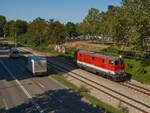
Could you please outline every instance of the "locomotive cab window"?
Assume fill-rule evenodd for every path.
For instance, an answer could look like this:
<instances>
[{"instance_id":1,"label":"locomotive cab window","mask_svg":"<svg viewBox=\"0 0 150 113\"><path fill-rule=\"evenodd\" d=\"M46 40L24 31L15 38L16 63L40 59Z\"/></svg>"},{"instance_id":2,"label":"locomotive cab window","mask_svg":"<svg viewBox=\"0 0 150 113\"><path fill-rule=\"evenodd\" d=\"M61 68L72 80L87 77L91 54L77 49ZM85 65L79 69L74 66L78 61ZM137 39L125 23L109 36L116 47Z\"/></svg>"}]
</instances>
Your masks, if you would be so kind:
<instances>
[{"instance_id":1,"label":"locomotive cab window","mask_svg":"<svg viewBox=\"0 0 150 113\"><path fill-rule=\"evenodd\" d=\"M123 65L124 64L122 60L109 60L109 64L112 65L116 66Z\"/></svg>"},{"instance_id":2,"label":"locomotive cab window","mask_svg":"<svg viewBox=\"0 0 150 113\"><path fill-rule=\"evenodd\" d=\"M103 58L101 61L103 64L105 62Z\"/></svg>"},{"instance_id":3,"label":"locomotive cab window","mask_svg":"<svg viewBox=\"0 0 150 113\"><path fill-rule=\"evenodd\" d=\"M114 65L114 61L113 60L109 60L109 64L112 65Z\"/></svg>"},{"instance_id":4,"label":"locomotive cab window","mask_svg":"<svg viewBox=\"0 0 150 113\"><path fill-rule=\"evenodd\" d=\"M115 65L123 65L124 63L122 59L118 60L115 62Z\"/></svg>"},{"instance_id":5,"label":"locomotive cab window","mask_svg":"<svg viewBox=\"0 0 150 113\"><path fill-rule=\"evenodd\" d=\"M115 66L117 66L121 63L120 62L116 60L115 62Z\"/></svg>"},{"instance_id":6,"label":"locomotive cab window","mask_svg":"<svg viewBox=\"0 0 150 113\"><path fill-rule=\"evenodd\" d=\"M95 57L92 57L92 60L95 60Z\"/></svg>"}]
</instances>

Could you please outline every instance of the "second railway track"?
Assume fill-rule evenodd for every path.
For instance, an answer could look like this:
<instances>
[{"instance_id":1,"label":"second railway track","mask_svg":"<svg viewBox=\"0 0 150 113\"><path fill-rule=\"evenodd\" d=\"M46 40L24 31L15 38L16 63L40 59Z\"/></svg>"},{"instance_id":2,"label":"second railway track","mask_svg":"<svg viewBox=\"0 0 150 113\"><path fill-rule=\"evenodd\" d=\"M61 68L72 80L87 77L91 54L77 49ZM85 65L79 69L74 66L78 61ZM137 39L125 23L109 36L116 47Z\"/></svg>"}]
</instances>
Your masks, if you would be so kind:
<instances>
[{"instance_id":1,"label":"second railway track","mask_svg":"<svg viewBox=\"0 0 150 113\"><path fill-rule=\"evenodd\" d=\"M73 74L68 74L67 72L67 74L75 79L76 79L84 83L89 86L94 88L112 97L130 106L144 113L149 113L149 111L144 110L146 109L141 109L141 107L138 107L133 104L130 103L126 101L111 94L107 92L102 90L99 88L95 86L96 85L103 87L104 88L121 96L125 98L130 100L131 101L135 102L137 104L141 105L146 108L149 109L150 109L150 106L138 100L132 98L123 94L112 89L108 87L94 81L84 77L81 75L74 72L68 72ZM65 68L53 62L53 65L57 70L66 72L69 71ZM90 84L90 82L92 83L94 83L92 84ZM77 76L72 76L75 75ZM87 81L89 82L86 82ZM94 84L96 84L94 85L93 84Z\"/></svg>"}]
</instances>

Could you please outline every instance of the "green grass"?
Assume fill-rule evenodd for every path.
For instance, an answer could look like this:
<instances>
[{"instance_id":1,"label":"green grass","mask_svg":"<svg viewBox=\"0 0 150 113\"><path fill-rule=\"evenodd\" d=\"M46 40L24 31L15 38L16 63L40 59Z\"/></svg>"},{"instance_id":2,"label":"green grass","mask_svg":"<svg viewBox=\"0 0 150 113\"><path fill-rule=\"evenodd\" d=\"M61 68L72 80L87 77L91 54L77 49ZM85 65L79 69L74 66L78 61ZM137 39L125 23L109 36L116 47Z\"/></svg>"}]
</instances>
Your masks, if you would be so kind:
<instances>
[{"instance_id":1,"label":"green grass","mask_svg":"<svg viewBox=\"0 0 150 113\"><path fill-rule=\"evenodd\" d=\"M87 99L90 103L94 105L107 112L108 113L126 113L124 112L122 111L124 110L120 110L111 106L112 105L109 105L101 101L93 96L92 96L89 94L87 89L83 87L80 87L80 88L76 86L68 81L63 77L57 74L54 74L50 75L50 76L58 81L67 87L71 90L83 97Z\"/></svg>"},{"instance_id":2,"label":"green grass","mask_svg":"<svg viewBox=\"0 0 150 113\"><path fill-rule=\"evenodd\" d=\"M142 83L145 83L150 84L150 65L143 65L146 63L139 60L131 59L123 59L125 60L126 72L132 75L132 79L134 79ZM146 61L149 62L150 62L150 61Z\"/></svg>"}]
</instances>

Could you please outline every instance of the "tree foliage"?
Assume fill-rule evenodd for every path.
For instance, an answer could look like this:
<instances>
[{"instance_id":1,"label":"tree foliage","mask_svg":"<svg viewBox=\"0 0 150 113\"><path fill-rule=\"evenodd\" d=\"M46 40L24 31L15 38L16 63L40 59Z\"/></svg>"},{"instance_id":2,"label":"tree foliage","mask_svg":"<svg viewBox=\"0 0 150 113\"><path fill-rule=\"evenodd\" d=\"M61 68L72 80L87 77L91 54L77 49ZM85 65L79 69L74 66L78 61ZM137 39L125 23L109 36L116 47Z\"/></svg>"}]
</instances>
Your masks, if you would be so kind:
<instances>
[{"instance_id":1,"label":"tree foliage","mask_svg":"<svg viewBox=\"0 0 150 113\"><path fill-rule=\"evenodd\" d=\"M18 36L16 35L20 35L26 33L27 29L27 22L22 20L15 20L17 21L12 20L8 22L7 22L4 27L3 29L6 36L13 37Z\"/></svg>"},{"instance_id":2,"label":"tree foliage","mask_svg":"<svg viewBox=\"0 0 150 113\"><path fill-rule=\"evenodd\" d=\"M101 18L102 20L101 14L98 9L92 8L91 8L88 13L88 14L83 21L82 25L81 23L82 26L89 34L94 35L99 34L99 30L98 30L100 26Z\"/></svg>"},{"instance_id":3,"label":"tree foliage","mask_svg":"<svg viewBox=\"0 0 150 113\"><path fill-rule=\"evenodd\" d=\"M66 31L65 26L58 21L54 21L54 19L50 19L49 21L45 21L45 20L39 17L38 18L27 24L27 32L23 35L19 36L18 40L23 41L23 43L27 43L27 44L35 46L35 47L40 45L40 44L44 45L43 44L47 45L50 44L60 44L64 42L66 37ZM18 22L19 23L17 20L16 23ZM17 23L16 25L18 25ZM21 30L20 28L19 30ZM21 38L23 39L20 39Z\"/></svg>"},{"instance_id":4,"label":"tree foliage","mask_svg":"<svg viewBox=\"0 0 150 113\"><path fill-rule=\"evenodd\" d=\"M128 9L129 8L133 9L137 8L147 13L150 13L149 7L150 5L150 1L148 0L122 0L122 7Z\"/></svg>"},{"instance_id":5,"label":"tree foliage","mask_svg":"<svg viewBox=\"0 0 150 113\"><path fill-rule=\"evenodd\" d=\"M75 24L71 22L67 22L67 24L65 26L66 32L68 37L71 37L76 36L76 25Z\"/></svg>"},{"instance_id":6,"label":"tree foliage","mask_svg":"<svg viewBox=\"0 0 150 113\"><path fill-rule=\"evenodd\" d=\"M66 33L65 26L58 21L57 21L50 22L50 26L49 24L50 30L51 28L49 41L51 44L60 44L64 42L66 37Z\"/></svg>"},{"instance_id":7,"label":"tree foliage","mask_svg":"<svg viewBox=\"0 0 150 113\"><path fill-rule=\"evenodd\" d=\"M37 33L41 33L42 35L45 28L47 25L46 21L43 19L39 17L37 18L30 23L28 25L28 32L31 33L35 33L36 34Z\"/></svg>"},{"instance_id":8,"label":"tree foliage","mask_svg":"<svg viewBox=\"0 0 150 113\"><path fill-rule=\"evenodd\" d=\"M4 33L5 35L10 37L14 37L15 33L15 21L14 20L10 20L10 21L6 23L3 29L4 29Z\"/></svg>"},{"instance_id":9,"label":"tree foliage","mask_svg":"<svg viewBox=\"0 0 150 113\"><path fill-rule=\"evenodd\" d=\"M16 29L15 27L16 30L16 34L19 35L26 33L27 29L27 22L22 20L16 20L15 25Z\"/></svg>"},{"instance_id":10,"label":"tree foliage","mask_svg":"<svg viewBox=\"0 0 150 113\"><path fill-rule=\"evenodd\" d=\"M131 48L131 45L133 49L140 52L141 54L147 51L147 44L143 41L146 39L150 37L150 32L149 34L150 28L150 22L149 13L146 12L148 11L145 5L146 3L146 1L138 0L125 0L122 2L123 6L121 7L115 7L104 14L102 20L100 24L101 27L100 28L101 33L105 35L106 36L110 36L113 40L114 43L119 47L120 47L120 45L130 46ZM147 3L148 5L148 2Z\"/></svg>"},{"instance_id":11,"label":"tree foliage","mask_svg":"<svg viewBox=\"0 0 150 113\"><path fill-rule=\"evenodd\" d=\"M4 34L4 29L3 31L4 26L6 23L6 18L5 17L0 15L0 36L3 36Z\"/></svg>"}]
</instances>

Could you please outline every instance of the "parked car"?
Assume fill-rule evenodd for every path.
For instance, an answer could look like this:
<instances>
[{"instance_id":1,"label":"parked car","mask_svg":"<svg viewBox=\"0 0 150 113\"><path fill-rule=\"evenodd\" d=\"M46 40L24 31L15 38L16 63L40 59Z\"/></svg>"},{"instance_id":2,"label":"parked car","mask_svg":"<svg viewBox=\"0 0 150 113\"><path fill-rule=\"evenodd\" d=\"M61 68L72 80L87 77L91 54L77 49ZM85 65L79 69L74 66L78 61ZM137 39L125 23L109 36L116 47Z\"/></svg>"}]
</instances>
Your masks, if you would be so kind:
<instances>
[{"instance_id":1,"label":"parked car","mask_svg":"<svg viewBox=\"0 0 150 113\"><path fill-rule=\"evenodd\" d=\"M9 54L10 58L18 58L19 56L19 52L16 48L12 48L11 47L10 52Z\"/></svg>"}]
</instances>

